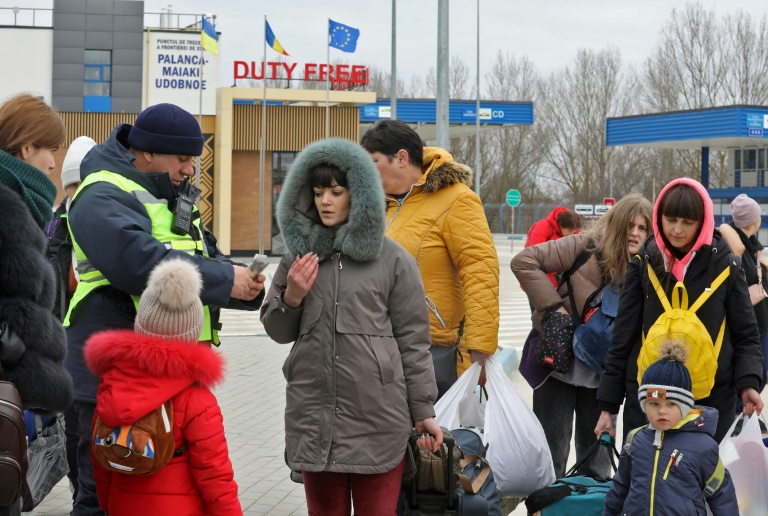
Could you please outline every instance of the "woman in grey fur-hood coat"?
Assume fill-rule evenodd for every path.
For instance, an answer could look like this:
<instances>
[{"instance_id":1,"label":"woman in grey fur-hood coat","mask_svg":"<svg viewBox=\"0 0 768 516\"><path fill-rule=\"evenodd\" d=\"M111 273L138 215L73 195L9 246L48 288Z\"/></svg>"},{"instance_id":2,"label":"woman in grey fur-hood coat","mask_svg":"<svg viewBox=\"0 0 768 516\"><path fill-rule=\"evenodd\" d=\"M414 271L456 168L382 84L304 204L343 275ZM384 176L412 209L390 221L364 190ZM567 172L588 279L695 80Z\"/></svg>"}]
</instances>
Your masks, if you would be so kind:
<instances>
[{"instance_id":1,"label":"woman in grey fur-hood coat","mask_svg":"<svg viewBox=\"0 0 768 516\"><path fill-rule=\"evenodd\" d=\"M261 319L270 337L278 343L294 343L282 369L286 380L286 461L293 471L377 474L391 471L402 462L414 422L435 416L433 406L437 393L429 347L429 323L419 271L413 258L399 245L385 236L385 203L380 177L368 153L352 141L333 139L313 143L298 155L283 186L277 208L278 220L288 251L280 263L261 310ZM318 165L334 165L346 174L350 199L349 218L337 230L323 225L314 202L314 194L307 176ZM299 307L293 309L283 302L288 272L296 256L314 252L319 258L317 278Z\"/></svg>"}]
</instances>

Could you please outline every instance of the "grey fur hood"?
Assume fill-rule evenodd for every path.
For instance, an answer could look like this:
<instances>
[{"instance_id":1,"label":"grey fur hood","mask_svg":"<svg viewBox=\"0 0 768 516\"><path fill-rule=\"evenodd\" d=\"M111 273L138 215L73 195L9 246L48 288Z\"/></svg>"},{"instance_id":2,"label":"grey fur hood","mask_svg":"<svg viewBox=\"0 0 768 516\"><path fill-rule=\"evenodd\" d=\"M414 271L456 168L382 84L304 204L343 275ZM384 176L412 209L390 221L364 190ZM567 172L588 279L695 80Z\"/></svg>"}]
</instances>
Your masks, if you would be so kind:
<instances>
[{"instance_id":1,"label":"grey fur hood","mask_svg":"<svg viewBox=\"0 0 768 516\"><path fill-rule=\"evenodd\" d=\"M277 219L288 250L292 255L303 255L309 252L315 252L321 260L327 258L333 251L341 252L356 261L364 262L375 259L380 254L385 232L385 201L380 176L368 152L352 141L340 139L327 139L310 144L298 155L284 183L277 206ZM309 171L321 164L334 165L346 173L351 202L348 221L336 230L323 225L314 203L313 192L307 180Z\"/></svg>"}]
</instances>

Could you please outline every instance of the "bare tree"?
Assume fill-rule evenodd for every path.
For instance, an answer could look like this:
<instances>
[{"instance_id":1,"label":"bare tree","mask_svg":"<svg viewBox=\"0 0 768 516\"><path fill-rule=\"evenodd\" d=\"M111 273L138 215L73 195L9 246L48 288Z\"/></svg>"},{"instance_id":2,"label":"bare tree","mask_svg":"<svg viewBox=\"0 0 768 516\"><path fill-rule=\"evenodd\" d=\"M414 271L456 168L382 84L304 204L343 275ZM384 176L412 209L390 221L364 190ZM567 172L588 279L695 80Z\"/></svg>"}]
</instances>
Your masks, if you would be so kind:
<instances>
[{"instance_id":1,"label":"bare tree","mask_svg":"<svg viewBox=\"0 0 768 516\"><path fill-rule=\"evenodd\" d=\"M483 173L481 191L483 198L503 204L505 194L510 188L518 189L526 199L536 199L541 195L540 182L536 182L536 173L543 163L546 145L539 124L531 126L510 126L489 132L481 138L481 149L483 160ZM485 97L493 100L536 101L537 92L538 74L532 62L525 56L518 59L513 55L499 51L491 70L485 75L486 89Z\"/></svg>"},{"instance_id":2,"label":"bare tree","mask_svg":"<svg viewBox=\"0 0 768 516\"><path fill-rule=\"evenodd\" d=\"M758 21L754 22L750 14L743 11L738 11L724 17L720 31L725 38L724 60L727 72L724 84L725 104L742 104L765 105L768 101L768 47L768 24L765 14Z\"/></svg>"},{"instance_id":3,"label":"bare tree","mask_svg":"<svg viewBox=\"0 0 768 516\"><path fill-rule=\"evenodd\" d=\"M605 147L605 122L607 117L626 114L625 110L634 96L631 83L622 71L621 58L619 50L608 48L601 50L580 49L573 64L550 75L548 79L540 83L539 91L538 118L548 138L546 156L551 179L564 187L577 199L600 196L609 191L610 161L615 149Z\"/></svg>"},{"instance_id":4,"label":"bare tree","mask_svg":"<svg viewBox=\"0 0 768 516\"><path fill-rule=\"evenodd\" d=\"M472 97L473 90L470 84L470 72L468 66L459 56L451 56L449 67L449 97L452 99L467 99ZM425 82L425 90L426 96L434 98L436 95L436 71L435 67L431 67L428 72Z\"/></svg>"},{"instance_id":5,"label":"bare tree","mask_svg":"<svg viewBox=\"0 0 768 516\"><path fill-rule=\"evenodd\" d=\"M647 89L645 90L644 101L649 108L659 111L702 108L716 106L723 100L727 69L721 43L723 34L719 27L714 11L706 11L700 3L686 5L682 11L673 9L670 19L663 27L659 35L660 40L653 54L646 62Z\"/></svg>"}]
</instances>

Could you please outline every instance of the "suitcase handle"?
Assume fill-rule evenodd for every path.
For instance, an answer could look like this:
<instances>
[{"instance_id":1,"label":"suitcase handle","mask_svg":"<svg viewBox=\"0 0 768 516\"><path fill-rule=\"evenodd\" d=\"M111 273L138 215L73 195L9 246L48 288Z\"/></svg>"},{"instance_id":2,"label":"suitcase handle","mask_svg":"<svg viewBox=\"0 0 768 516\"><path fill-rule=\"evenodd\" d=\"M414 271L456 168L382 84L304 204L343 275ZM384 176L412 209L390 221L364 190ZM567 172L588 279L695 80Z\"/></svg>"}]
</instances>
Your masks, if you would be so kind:
<instances>
[{"instance_id":1,"label":"suitcase handle","mask_svg":"<svg viewBox=\"0 0 768 516\"><path fill-rule=\"evenodd\" d=\"M452 510L456 507L454 494L454 490L456 482L455 477L453 459L453 449L456 445L454 438L443 433L443 444L447 446L448 475L446 478L446 488L445 492L447 509ZM409 439L409 445L414 451L417 450L416 442L421 436L413 433ZM411 501L414 502L417 500L417 482L414 480L411 484ZM418 455L414 452L414 456Z\"/></svg>"}]
</instances>

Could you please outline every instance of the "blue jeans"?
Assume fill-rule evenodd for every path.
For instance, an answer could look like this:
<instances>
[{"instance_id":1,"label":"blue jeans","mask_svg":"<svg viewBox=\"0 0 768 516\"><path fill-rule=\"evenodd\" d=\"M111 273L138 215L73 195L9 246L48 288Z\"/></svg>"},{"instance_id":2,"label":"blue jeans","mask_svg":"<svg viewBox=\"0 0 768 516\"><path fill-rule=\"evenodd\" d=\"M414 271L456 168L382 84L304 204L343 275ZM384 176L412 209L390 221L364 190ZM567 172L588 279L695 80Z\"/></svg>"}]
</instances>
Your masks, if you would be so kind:
<instances>
[{"instance_id":1,"label":"blue jeans","mask_svg":"<svg viewBox=\"0 0 768 516\"><path fill-rule=\"evenodd\" d=\"M571 436L574 435L577 460L581 459L588 448L597 441L594 432L598 420L599 412L596 397L597 389L576 386L565 383L550 376L541 386L533 391L533 410L543 428L552 456L556 478L565 476L567 462L570 451ZM608 478L612 477L613 473L607 448L601 446L597 451L579 470L579 474ZM574 433L574 414L575 416L575 436Z\"/></svg>"}]
</instances>

